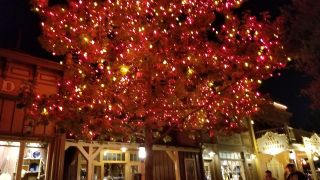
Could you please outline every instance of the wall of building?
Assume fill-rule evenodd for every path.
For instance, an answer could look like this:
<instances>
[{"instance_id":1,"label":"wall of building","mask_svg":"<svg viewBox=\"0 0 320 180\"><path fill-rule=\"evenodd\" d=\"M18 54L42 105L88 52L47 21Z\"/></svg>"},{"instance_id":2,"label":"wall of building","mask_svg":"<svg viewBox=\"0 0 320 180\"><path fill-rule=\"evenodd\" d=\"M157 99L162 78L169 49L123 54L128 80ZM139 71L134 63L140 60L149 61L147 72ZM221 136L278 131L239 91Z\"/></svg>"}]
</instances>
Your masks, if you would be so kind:
<instances>
[{"instance_id":1,"label":"wall of building","mask_svg":"<svg viewBox=\"0 0 320 180\"><path fill-rule=\"evenodd\" d=\"M204 170L205 174L209 180L221 179L222 180L237 179L254 180L258 179L257 169L255 159L255 154L254 145L253 139L249 131L238 134L235 134L227 136L218 136L215 141L217 143L211 144L205 144L203 152L204 166Z\"/></svg>"},{"instance_id":2,"label":"wall of building","mask_svg":"<svg viewBox=\"0 0 320 180\"><path fill-rule=\"evenodd\" d=\"M25 117L25 109L17 107L19 101L18 96L22 86L25 86L29 83L35 85L36 92L40 94L52 94L56 92L57 84L62 77L63 71L63 67L57 63L52 62L13 51L2 49L0 49L0 135L20 136L41 137L54 135L55 131L55 128L53 124L49 122L50 124L34 126L35 123Z\"/></svg>"},{"instance_id":3,"label":"wall of building","mask_svg":"<svg viewBox=\"0 0 320 180\"><path fill-rule=\"evenodd\" d=\"M0 176L8 176L15 179L28 179L32 178L43 179L60 179L61 164L59 163L59 159L64 157L61 153L61 146L64 151L64 139L55 133L55 125L50 122L46 124L40 124L35 127L35 122L28 119L25 115L25 109L21 106L19 97L20 89L28 84L34 85L37 93L42 94L52 94L56 92L57 82L59 82L63 75L63 66L57 63L46 60L21 53L5 49L0 49L0 152L0 169L2 173Z\"/></svg>"}]
</instances>

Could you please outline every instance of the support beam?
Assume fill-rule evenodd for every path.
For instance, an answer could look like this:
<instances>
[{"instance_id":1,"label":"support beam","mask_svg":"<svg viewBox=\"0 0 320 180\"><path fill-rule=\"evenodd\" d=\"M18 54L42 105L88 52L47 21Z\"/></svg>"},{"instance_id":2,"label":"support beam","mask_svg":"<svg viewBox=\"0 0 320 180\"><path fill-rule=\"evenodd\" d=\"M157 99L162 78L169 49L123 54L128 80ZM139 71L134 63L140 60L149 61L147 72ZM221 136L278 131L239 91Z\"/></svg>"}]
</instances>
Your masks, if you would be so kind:
<instances>
[{"instance_id":1,"label":"support beam","mask_svg":"<svg viewBox=\"0 0 320 180\"><path fill-rule=\"evenodd\" d=\"M89 155L83 147L84 146L81 146L77 144L76 146L83 156L88 160L89 160Z\"/></svg>"},{"instance_id":2,"label":"support beam","mask_svg":"<svg viewBox=\"0 0 320 180\"><path fill-rule=\"evenodd\" d=\"M93 152L93 148L90 144L89 147L89 149L87 161L88 162L87 167L88 168L87 171L87 178L89 179L93 179L93 158L92 156Z\"/></svg>"},{"instance_id":3,"label":"support beam","mask_svg":"<svg viewBox=\"0 0 320 180\"><path fill-rule=\"evenodd\" d=\"M172 161L173 161L175 169L175 178L176 180L180 180L180 173L179 160L178 151L166 151L166 152Z\"/></svg>"},{"instance_id":4,"label":"support beam","mask_svg":"<svg viewBox=\"0 0 320 180\"><path fill-rule=\"evenodd\" d=\"M17 167L17 172L16 179L19 180L21 179L21 172L22 168L20 167L22 167L24 154L26 144L25 141L21 141L20 143L20 147L19 156Z\"/></svg>"}]
</instances>

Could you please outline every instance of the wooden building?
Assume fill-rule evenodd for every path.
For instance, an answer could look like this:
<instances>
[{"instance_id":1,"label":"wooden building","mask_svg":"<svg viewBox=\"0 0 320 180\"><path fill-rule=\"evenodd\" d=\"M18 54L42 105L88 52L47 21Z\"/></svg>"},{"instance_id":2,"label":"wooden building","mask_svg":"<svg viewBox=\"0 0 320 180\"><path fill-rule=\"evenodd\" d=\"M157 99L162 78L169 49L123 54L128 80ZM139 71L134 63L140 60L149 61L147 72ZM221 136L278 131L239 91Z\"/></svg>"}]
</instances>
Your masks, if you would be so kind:
<instances>
[{"instance_id":1,"label":"wooden building","mask_svg":"<svg viewBox=\"0 0 320 180\"><path fill-rule=\"evenodd\" d=\"M260 136L257 136L258 151L257 155L257 159L260 166L260 171L262 175L264 171L268 170L272 171L275 178L281 180L285 179L285 167L288 163L292 163L296 166L299 171L303 172L312 179L315 180L320 179L320 139L318 134L309 132L299 129L295 129L291 127L286 126L278 129L271 129Z\"/></svg>"},{"instance_id":2,"label":"wooden building","mask_svg":"<svg viewBox=\"0 0 320 180\"><path fill-rule=\"evenodd\" d=\"M29 83L35 85L37 91L41 94L50 94L56 92L56 85L63 75L63 68L61 65L42 59L34 57L21 53L4 49L0 49L0 136L0 168L1 172L0 179L53 179L62 175L57 174L59 166L59 157L63 158L63 154L58 150L63 148L63 139L55 133L55 126L51 123L44 125L34 126L33 122L29 120L25 117L25 110L18 107L18 96L21 88L25 86Z\"/></svg>"},{"instance_id":3,"label":"wooden building","mask_svg":"<svg viewBox=\"0 0 320 180\"><path fill-rule=\"evenodd\" d=\"M307 174L310 178L315 180L320 179L320 163L319 159L320 155L320 139L318 135L314 133L299 129L296 129L289 126L289 118L291 117L291 113L287 112L287 107L278 103L274 103L272 106L265 107L263 112L258 116L265 124L257 123L254 125L257 148L256 158L258 167L259 179L262 179L265 171L270 170L275 178L279 180L285 180L285 167L288 163L292 163L296 165L297 169Z\"/></svg>"},{"instance_id":4,"label":"wooden building","mask_svg":"<svg viewBox=\"0 0 320 180\"><path fill-rule=\"evenodd\" d=\"M13 51L4 49L0 49L0 157L0 179L22 179L31 180L35 179L58 180L104 180L111 176L115 179L131 180L144 179L144 172L150 170L144 169L144 163L143 159L139 159L139 150L140 144L126 143L102 142L104 143L75 141L71 139L66 139L64 134L57 134L55 125L51 122L46 125L36 125L25 116L25 109L19 108L18 99L20 88L25 87L27 83L34 85L38 94L52 94L56 93L57 83L63 78L64 70L64 66L54 62ZM153 148L154 152L154 168L153 168L155 180L202 180L204 176L202 154L201 150L197 142L191 142L191 148L190 144L184 145L185 139L178 138L180 146L155 145Z\"/></svg>"},{"instance_id":5,"label":"wooden building","mask_svg":"<svg viewBox=\"0 0 320 180\"><path fill-rule=\"evenodd\" d=\"M254 135L252 129L252 125L250 121L248 123L248 131L227 136L219 136L215 138L213 142L204 144L203 150L203 154L205 175L207 180L255 180L259 179L257 172L256 161L255 140Z\"/></svg>"}]
</instances>

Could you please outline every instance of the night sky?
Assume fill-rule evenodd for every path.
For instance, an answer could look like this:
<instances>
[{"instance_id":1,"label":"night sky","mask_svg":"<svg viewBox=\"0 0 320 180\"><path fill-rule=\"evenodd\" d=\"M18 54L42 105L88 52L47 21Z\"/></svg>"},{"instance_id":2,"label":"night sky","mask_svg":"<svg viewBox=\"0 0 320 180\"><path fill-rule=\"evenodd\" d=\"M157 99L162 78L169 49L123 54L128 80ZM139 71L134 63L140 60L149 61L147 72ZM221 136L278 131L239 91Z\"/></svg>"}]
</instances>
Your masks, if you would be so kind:
<instances>
[{"instance_id":1,"label":"night sky","mask_svg":"<svg viewBox=\"0 0 320 180\"><path fill-rule=\"evenodd\" d=\"M27 0L0 0L0 48L8 48L36 56L58 61L59 57L53 57L48 53L43 50L37 40L37 38L40 34L40 28L39 18L35 13L31 12L30 7ZM293 115L291 119L291 125L295 127L319 131L320 127L314 124L316 119L320 113L312 112L309 107L309 103L306 97L301 96L300 93L301 89L307 85L308 79L305 75L296 71L291 67L294 65L289 65L286 69L279 71L281 75L270 79L264 82L260 90L263 94L269 94L273 100L284 104L288 107L288 111L292 113ZM256 15L263 11L269 11L272 17L277 17L280 13L280 8L289 4L290 0L248 0L241 8L238 12L245 10L249 10Z\"/></svg>"}]
</instances>

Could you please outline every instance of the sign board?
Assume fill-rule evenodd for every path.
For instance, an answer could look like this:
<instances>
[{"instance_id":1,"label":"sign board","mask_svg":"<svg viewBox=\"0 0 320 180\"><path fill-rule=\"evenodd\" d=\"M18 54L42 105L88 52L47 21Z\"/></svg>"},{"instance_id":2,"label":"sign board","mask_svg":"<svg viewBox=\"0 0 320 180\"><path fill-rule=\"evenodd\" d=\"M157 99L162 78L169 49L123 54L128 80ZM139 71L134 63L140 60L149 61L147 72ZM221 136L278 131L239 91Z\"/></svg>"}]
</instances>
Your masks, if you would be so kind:
<instances>
[{"instance_id":1,"label":"sign board","mask_svg":"<svg viewBox=\"0 0 320 180\"><path fill-rule=\"evenodd\" d=\"M4 79L0 78L0 93L13 95L17 95L18 94L20 90L21 80L8 78L9 79Z\"/></svg>"},{"instance_id":2,"label":"sign board","mask_svg":"<svg viewBox=\"0 0 320 180\"><path fill-rule=\"evenodd\" d=\"M289 144L288 141L287 137L285 134L281 134L270 132L265 133L262 137L257 139L257 141L258 151L265 154L274 155L278 154L288 149Z\"/></svg>"},{"instance_id":3,"label":"sign board","mask_svg":"<svg viewBox=\"0 0 320 180\"><path fill-rule=\"evenodd\" d=\"M218 144L229 145L242 145L241 135L239 134L234 134L230 136L217 136L217 138Z\"/></svg>"},{"instance_id":4,"label":"sign board","mask_svg":"<svg viewBox=\"0 0 320 180\"><path fill-rule=\"evenodd\" d=\"M320 154L320 138L315 132L315 134L310 137L311 138L305 137L301 137L303 138L303 142L305 147L308 151L316 152L316 153Z\"/></svg>"}]
</instances>

